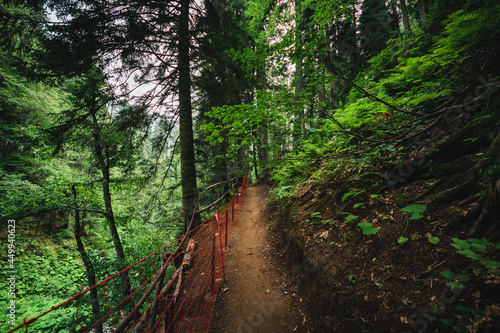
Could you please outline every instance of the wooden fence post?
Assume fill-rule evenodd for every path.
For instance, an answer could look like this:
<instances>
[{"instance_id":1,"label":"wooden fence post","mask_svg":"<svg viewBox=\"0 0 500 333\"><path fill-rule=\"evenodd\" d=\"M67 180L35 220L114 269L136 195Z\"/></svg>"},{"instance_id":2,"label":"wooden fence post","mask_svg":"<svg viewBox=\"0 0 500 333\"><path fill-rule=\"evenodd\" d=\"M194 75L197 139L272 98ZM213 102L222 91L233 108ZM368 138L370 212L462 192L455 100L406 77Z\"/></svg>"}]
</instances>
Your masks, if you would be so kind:
<instances>
[{"instance_id":1,"label":"wooden fence post","mask_svg":"<svg viewBox=\"0 0 500 333\"><path fill-rule=\"evenodd\" d=\"M166 298L167 309L166 311L164 321L165 319L165 332L168 333L172 332L174 330L171 326L174 316L174 307L173 296L172 294L168 294Z\"/></svg>"}]
</instances>

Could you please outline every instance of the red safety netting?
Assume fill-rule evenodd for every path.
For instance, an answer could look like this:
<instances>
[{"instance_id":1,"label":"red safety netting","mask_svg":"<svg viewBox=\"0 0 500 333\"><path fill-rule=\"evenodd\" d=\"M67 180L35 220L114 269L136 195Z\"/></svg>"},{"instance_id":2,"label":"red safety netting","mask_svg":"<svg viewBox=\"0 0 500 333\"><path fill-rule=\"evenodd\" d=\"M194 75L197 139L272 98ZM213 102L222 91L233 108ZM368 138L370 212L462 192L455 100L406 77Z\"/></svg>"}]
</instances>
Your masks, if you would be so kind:
<instances>
[{"instance_id":1,"label":"red safety netting","mask_svg":"<svg viewBox=\"0 0 500 333\"><path fill-rule=\"evenodd\" d=\"M197 228L180 238L121 271L107 278L98 284L87 289L34 318L25 321L20 325L12 329L8 333L20 330L27 332L34 331L41 327L49 328L51 324L43 323L47 315L66 308L70 305L76 308L73 320L68 323L67 331L99 333L104 332L208 332L219 285L225 276L223 265L246 191L249 179L245 176L241 186L231 200ZM99 301L95 302L96 296Z\"/></svg>"}]
</instances>

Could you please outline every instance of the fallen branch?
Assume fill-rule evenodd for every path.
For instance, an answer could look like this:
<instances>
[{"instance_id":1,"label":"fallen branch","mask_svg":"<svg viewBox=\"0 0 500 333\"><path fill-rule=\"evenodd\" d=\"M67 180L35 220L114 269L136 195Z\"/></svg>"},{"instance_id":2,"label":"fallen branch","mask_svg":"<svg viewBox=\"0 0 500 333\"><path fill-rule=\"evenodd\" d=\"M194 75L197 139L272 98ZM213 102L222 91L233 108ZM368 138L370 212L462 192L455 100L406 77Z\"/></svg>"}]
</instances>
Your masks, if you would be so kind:
<instances>
[{"instance_id":1,"label":"fallen branch","mask_svg":"<svg viewBox=\"0 0 500 333\"><path fill-rule=\"evenodd\" d=\"M438 267L439 267L445 263L447 261L445 260L439 263L433 263L432 265L428 266L427 270L423 272L416 276L416 279L418 279L422 276L431 272Z\"/></svg>"},{"instance_id":2,"label":"fallen branch","mask_svg":"<svg viewBox=\"0 0 500 333\"><path fill-rule=\"evenodd\" d=\"M210 189L219 185L231 182L237 178L241 178L241 176L236 176L231 179L232 180L224 181L217 183L211 185L207 187L202 189L198 189L198 192L202 192Z\"/></svg>"},{"instance_id":3,"label":"fallen branch","mask_svg":"<svg viewBox=\"0 0 500 333\"><path fill-rule=\"evenodd\" d=\"M143 296L128 315L125 317L118 327L113 333L119 333L125 330L129 325L135 316L135 315L139 310L145 302L151 293L156 287L161 276L165 273L169 263L173 260L173 254L171 254L168 259L159 272L150 287L148 288ZM186 232L182 238L175 252L176 253L180 250L188 235ZM190 230L193 222L196 211L192 215L190 223L187 230Z\"/></svg>"},{"instance_id":4,"label":"fallen branch","mask_svg":"<svg viewBox=\"0 0 500 333\"><path fill-rule=\"evenodd\" d=\"M196 211L198 213L200 213L206 211L212 207L225 198L225 197L229 192L229 190L225 192L221 197L211 204L203 208Z\"/></svg>"},{"instance_id":5,"label":"fallen branch","mask_svg":"<svg viewBox=\"0 0 500 333\"><path fill-rule=\"evenodd\" d=\"M350 85L357 90L370 99L377 102L381 103L398 112L406 114L415 115L421 115L421 114L409 111L405 111L369 93L368 91L357 85L352 81L347 78L338 71L334 66L329 59L327 61L326 57L323 57L323 62L327 69L339 77Z\"/></svg>"}]
</instances>

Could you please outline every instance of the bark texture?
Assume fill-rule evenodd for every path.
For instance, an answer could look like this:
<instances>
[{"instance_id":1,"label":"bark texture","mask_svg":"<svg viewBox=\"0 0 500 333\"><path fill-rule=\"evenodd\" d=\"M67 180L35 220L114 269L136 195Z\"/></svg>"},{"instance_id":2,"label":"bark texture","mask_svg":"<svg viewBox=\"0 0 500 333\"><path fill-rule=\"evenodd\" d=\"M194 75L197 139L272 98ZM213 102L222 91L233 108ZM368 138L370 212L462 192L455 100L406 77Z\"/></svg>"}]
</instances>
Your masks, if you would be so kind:
<instances>
[{"instance_id":1,"label":"bark texture","mask_svg":"<svg viewBox=\"0 0 500 333\"><path fill-rule=\"evenodd\" d=\"M178 48L179 96L179 116L180 138L181 162L181 176L183 203L185 232L187 229L192 215L196 208L198 196L197 185L195 162L193 132L193 127L191 97L190 57L189 7L190 0L180 0L181 10L179 23L178 42ZM196 213L193 223L193 229L200 224L200 217Z\"/></svg>"}]
</instances>

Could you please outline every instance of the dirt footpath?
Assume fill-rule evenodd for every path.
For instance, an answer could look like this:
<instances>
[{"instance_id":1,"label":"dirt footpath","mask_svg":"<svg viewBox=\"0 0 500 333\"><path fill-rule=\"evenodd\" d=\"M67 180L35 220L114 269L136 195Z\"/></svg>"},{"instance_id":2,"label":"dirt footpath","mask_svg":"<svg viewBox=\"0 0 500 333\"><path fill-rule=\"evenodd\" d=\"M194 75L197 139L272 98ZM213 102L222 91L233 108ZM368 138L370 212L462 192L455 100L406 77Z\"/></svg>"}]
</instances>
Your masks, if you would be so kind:
<instances>
[{"instance_id":1,"label":"dirt footpath","mask_svg":"<svg viewBox=\"0 0 500 333\"><path fill-rule=\"evenodd\" d=\"M294 301L294 290L285 287L283 270L274 264L274 252L270 251L269 234L264 214L268 190L265 184L248 188L244 203L234 232L225 266L226 270L226 284L221 284L212 320L210 332L215 333L251 333L308 332L306 318L298 302Z\"/></svg>"}]
</instances>

